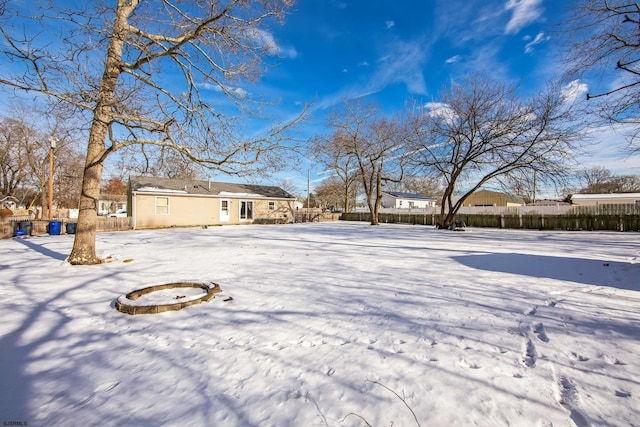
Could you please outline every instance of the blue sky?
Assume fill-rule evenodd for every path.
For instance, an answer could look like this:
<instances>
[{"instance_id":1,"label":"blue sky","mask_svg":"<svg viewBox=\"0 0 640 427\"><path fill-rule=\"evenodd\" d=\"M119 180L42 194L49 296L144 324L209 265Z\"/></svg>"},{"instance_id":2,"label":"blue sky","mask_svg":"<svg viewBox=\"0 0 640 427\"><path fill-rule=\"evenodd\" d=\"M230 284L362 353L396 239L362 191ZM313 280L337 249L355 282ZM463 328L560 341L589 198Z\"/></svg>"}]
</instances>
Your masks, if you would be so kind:
<instances>
[{"instance_id":1,"label":"blue sky","mask_svg":"<svg viewBox=\"0 0 640 427\"><path fill-rule=\"evenodd\" d=\"M302 133L309 136L326 131L325 114L343 100L363 97L378 104L386 115L402 110L406 101L413 98L428 101L438 101L437 94L442 87L472 71L488 72L495 78L519 84L524 96L545 86L549 80L557 79L562 71L561 23L568 17L571 1L537 0L407 0L385 1L357 0L300 0L289 13L283 26L274 26L272 30L279 56L263 78L247 90L252 94L280 100L278 108L283 117L293 114L304 104L312 104L312 118L303 126ZM606 141L598 146L593 154L584 158L585 166L600 165L620 174L640 174L640 159L626 158L607 145L624 145L623 138L606 130L598 135ZM300 192L306 192L307 170L287 172L274 177L274 185L285 179L294 180ZM577 96L583 99L586 91L603 84L597 81L579 80L572 83ZM311 164L304 164L300 167L311 169L312 181L317 184L323 176L321 169Z\"/></svg>"},{"instance_id":2,"label":"blue sky","mask_svg":"<svg viewBox=\"0 0 640 427\"><path fill-rule=\"evenodd\" d=\"M366 95L380 103L387 113L402 107L408 96L433 97L442 85L473 70L488 70L500 78L522 82L526 88L537 88L554 71L548 68L551 33L557 29L557 21L551 20L564 14L559 2L536 0L461 1L457 0L435 1L306 0L298 3L282 27L274 28L274 34L281 47L281 59L276 69L270 71L263 83L285 88L283 102L314 102L318 109L328 108L343 99Z\"/></svg>"},{"instance_id":3,"label":"blue sky","mask_svg":"<svg viewBox=\"0 0 640 427\"><path fill-rule=\"evenodd\" d=\"M300 137L308 138L327 131L325 115L345 100L360 98L377 103L385 115L403 111L406 101L438 102L438 91L471 72L489 72L493 78L520 85L521 95L534 93L562 75L564 58L560 34L571 11L572 0L298 0L281 26L275 24L259 34L274 55L265 58L271 66L257 82L244 84L236 89L252 98L279 101L277 105L268 106L267 114L285 119L294 117L305 104L311 105L311 117L300 126ZM625 145L624 136L607 128L595 133L597 143L589 155L581 158L584 166L605 166L616 174L640 174L640 156L630 157L620 153L620 147ZM306 193L308 169L315 185L325 176L321 167L304 160L294 168L276 175L267 183L278 185L285 179L294 182L299 193ZM615 77L602 80L586 75L571 83L575 95L584 101L586 91L601 92L610 89ZM210 89L212 103L218 96L222 105L229 102L221 94ZM230 180L229 176L211 174L211 179ZM119 173L107 168L106 175ZM74 4L78 0L65 0Z\"/></svg>"}]
</instances>

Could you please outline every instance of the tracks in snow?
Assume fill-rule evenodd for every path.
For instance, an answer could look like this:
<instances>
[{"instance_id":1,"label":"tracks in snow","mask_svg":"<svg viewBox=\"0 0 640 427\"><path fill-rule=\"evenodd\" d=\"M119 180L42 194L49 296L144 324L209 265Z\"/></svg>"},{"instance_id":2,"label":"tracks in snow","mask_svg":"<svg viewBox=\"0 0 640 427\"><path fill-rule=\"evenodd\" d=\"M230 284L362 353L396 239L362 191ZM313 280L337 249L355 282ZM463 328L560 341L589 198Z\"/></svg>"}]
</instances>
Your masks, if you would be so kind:
<instances>
[{"instance_id":1,"label":"tracks in snow","mask_svg":"<svg viewBox=\"0 0 640 427\"><path fill-rule=\"evenodd\" d=\"M538 313L539 306L534 306L524 312L524 317L520 320L519 327L520 334L523 338L521 364L527 368L534 368L536 364L539 354L537 348L537 344L541 345L550 343L551 340L543 322L530 319ZM553 380L553 384L556 400L568 413L569 417L576 427L588 427L590 424L587 418L580 409L580 397L578 389L575 383L567 376L556 372L555 368L552 364ZM550 308L555 308L558 302L554 301L547 301L546 306ZM585 361L589 358L582 358L574 353L579 361Z\"/></svg>"}]
</instances>

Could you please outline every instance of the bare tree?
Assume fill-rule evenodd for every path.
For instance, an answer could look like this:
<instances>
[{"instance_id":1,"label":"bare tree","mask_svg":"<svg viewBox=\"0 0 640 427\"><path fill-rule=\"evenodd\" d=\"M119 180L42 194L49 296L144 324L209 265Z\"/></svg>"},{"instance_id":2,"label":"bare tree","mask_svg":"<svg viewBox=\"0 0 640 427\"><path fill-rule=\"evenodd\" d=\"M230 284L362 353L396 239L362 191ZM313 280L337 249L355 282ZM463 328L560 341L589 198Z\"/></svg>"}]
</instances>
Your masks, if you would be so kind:
<instances>
[{"instance_id":1,"label":"bare tree","mask_svg":"<svg viewBox=\"0 0 640 427\"><path fill-rule=\"evenodd\" d=\"M357 164L357 160L349 149L349 145L340 131L337 131L329 136L317 136L310 141L309 149L312 157L334 174L332 177L338 180L342 186L342 200L341 204L345 212L350 212L358 189L358 183L360 179ZM330 185L334 186L333 178ZM336 120L335 116L332 120Z\"/></svg>"},{"instance_id":2,"label":"bare tree","mask_svg":"<svg viewBox=\"0 0 640 427\"><path fill-rule=\"evenodd\" d=\"M188 2L176 2L169 0L114 0L108 3L93 1L71 4L48 0L8 3L4 14L0 19L1 55L8 66L0 68L0 83L20 90L39 93L76 109L87 117L89 127L77 232L69 261L72 265L100 263L95 251L96 226L101 177L105 159L118 150L135 145L147 150L172 149L189 159L227 173L239 175L280 166L286 161L291 142L286 133L300 117L274 124L262 132L250 132L241 127L245 115L256 111L261 103L254 103L241 85L254 80L263 72L265 55L277 55L278 47L264 26L273 21L281 21L293 0L199 0Z\"/></svg>"},{"instance_id":3,"label":"bare tree","mask_svg":"<svg viewBox=\"0 0 640 427\"><path fill-rule=\"evenodd\" d=\"M437 197L441 197L443 190L440 177L436 175L432 176L427 176L405 175L404 179L398 183L392 183L388 185L387 189L391 191L403 192L428 196Z\"/></svg>"},{"instance_id":4,"label":"bare tree","mask_svg":"<svg viewBox=\"0 0 640 427\"><path fill-rule=\"evenodd\" d=\"M580 193L613 193L636 192L640 192L640 176L627 175L617 176L612 173L609 169L599 166L579 170L579 179L583 186L577 191Z\"/></svg>"},{"instance_id":5,"label":"bare tree","mask_svg":"<svg viewBox=\"0 0 640 427\"><path fill-rule=\"evenodd\" d=\"M427 170L434 169L446 180L441 203L440 227L447 228L453 223L455 216L467 197L491 180L523 172L530 174L537 173L541 180L551 180L565 175L567 162L573 157L579 134L571 119L571 110L559 88L553 87L530 99L520 100L514 87L476 75L462 82L453 84L442 93L440 102L427 104L423 110L415 113L412 118L414 134L412 153L413 161Z\"/></svg>"},{"instance_id":6,"label":"bare tree","mask_svg":"<svg viewBox=\"0 0 640 427\"><path fill-rule=\"evenodd\" d=\"M76 149L74 136L69 119L47 111L38 111L35 105L29 107L19 102L14 109L15 116L20 118L5 118L0 123L0 166L3 182L3 191L10 195L19 188L33 190L39 194L43 214L47 213L48 205L48 183L50 174L49 165L49 151L51 139L55 139L57 147L55 151L54 184L53 198L57 206L77 208L80 191L80 181L78 174L82 169L82 164Z\"/></svg>"},{"instance_id":7,"label":"bare tree","mask_svg":"<svg viewBox=\"0 0 640 427\"><path fill-rule=\"evenodd\" d=\"M634 1L620 0L582 0L573 7L574 12L566 27L568 50L568 72L572 75L583 75L589 72L609 74L613 71L618 73L604 80L614 84L594 93L587 93L587 99L592 100L596 114L611 123L629 124L634 130L629 136L629 151L637 154L640 150L638 136L640 132L640 105L638 101L640 94L640 4Z\"/></svg>"},{"instance_id":8,"label":"bare tree","mask_svg":"<svg viewBox=\"0 0 640 427\"><path fill-rule=\"evenodd\" d=\"M521 196L525 201L527 203L535 202L537 198L537 190L538 186L537 181L537 175L536 171L524 170L519 170L503 176L497 177L496 180L499 184L502 190L506 193Z\"/></svg>"},{"instance_id":9,"label":"bare tree","mask_svg":"<svg viewBox=\"0 0 640 427\"><path fill-rule=\"evenodd\" d=\"M371 225L377 225L379 210L381 206L383 187L390 182L400 182L403 178L405 159L406 130L400 118L388 119L381 117L377 108L373 105L365 105L360 101L344 103L343 111L336 112L330 120L330 126L335 129L334 140L339 142L340 149L346 157L354 159L357 175L360 179L361 183L371 215Z\"/></svg>"},{"instance_id":10,"label":"bare tree","mask_svg":"<svg viewBox=\"0 0 640 427\"><path fill-rule=\"evenodd\" d=\"M334 210L338 210L347 211L345 206L350 206L355 205L356 192L354 191L356 186L352 186L350 193L345 196L345 184L336 176L331 176L325 180L315 188L315 193L322 206Z\"/></svg>"},{"instance_id":11,"label":"bare tree","mask_svg":"<svg viewBox=\"0 0 640 427\"><path fill-rule=\"evenodd\" d=\"M35 132L33 129L21 120L10 118L2 118L0 121L0 168L1 180L0 195L13 195L18 188L23 185L29 172L25 149L32 143Z\"/></svg>"},{"instance_id":12,"label":"bare tree","mask_svg":"<svg viewBox=\"0 0 640 427\"><path fill-rule=\"evenodd\" d=\"M169 147L163 147L159 149L153 149L156 147L134 146L129 146L118 151L117 171L120 176L123 179L133 175L142 176L151 176L182 179L203 180L207 179L206 167L190 159L185 155Z\"/></svg>"},{"instance_id":13,"label":"bare tree","mask_svg":"<svg viewBox=\"0 0 640 427\"><path fill-rule=\"evenodd\" d=\"M282 180L279 186L282 189L291 195L298 197L297 196L297 191L295 183L290 179L286 179Z\"/></svg>"}]
</instances>

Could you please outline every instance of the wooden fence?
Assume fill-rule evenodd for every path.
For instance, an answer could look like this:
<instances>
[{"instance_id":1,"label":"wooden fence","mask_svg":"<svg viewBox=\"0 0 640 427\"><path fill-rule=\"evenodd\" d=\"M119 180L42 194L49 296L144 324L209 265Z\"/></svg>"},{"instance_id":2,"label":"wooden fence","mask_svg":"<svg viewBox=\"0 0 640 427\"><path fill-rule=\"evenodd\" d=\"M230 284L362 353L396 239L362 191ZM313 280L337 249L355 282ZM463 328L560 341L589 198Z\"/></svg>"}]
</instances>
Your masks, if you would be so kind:
<instances>
[{"instance_id":1,"label":"wooden fence","mask_svg":"<svg viewBox=\"0 0 640 427\"><path fill-rule=\"evenodd\" d=\"M295 223L309 222L325 222L336 221L340 219L341 214L324 211L321 209L310 209L302 208L304 209L299 209L294 212L294 217Z\"/></svg>"},{"instance_id":2,"label":"wooden fence","mask_svg":"<svg viewBox=\"0 0 640 427\"><path fill-rule=\"evenodd\" d=\"M520 213L478 214L456 214L456 220L464 222L467 226L476 227L508 228L517 229L563 230L640 231L640 205L601 205L592 207L575 207L562 214ZM378 218L380 223L398 223L436 226L440 219L439 213L432 212L428 213L388 213L390 212L380 213ZM370 222L371 217L369 212L344 213L340 219L350 221L363 221Z\"/></svg>"},{"instance_id":3,"label":"wooden fence","mask_svg":"<svg viewBox=\"0 0 640 427\"><path fill-rule=\"evenodd\" d=\"M16 232L21 229L30 235L35 236L47 234L50 220L33 220L28 216L12 216L10 217L0 217L0 239L10 238L16 235ZM131 229L131 217L121 218L116 218L98 217L96 230L99 232L114 231L123 231ZM75 224L77 220L66 218L55 218L51 220L61 222L60 234L67 234L68 229L71 234L75 233L75 229L72 225L68 226L67 224Z\"/></svg>"}]
</instances>

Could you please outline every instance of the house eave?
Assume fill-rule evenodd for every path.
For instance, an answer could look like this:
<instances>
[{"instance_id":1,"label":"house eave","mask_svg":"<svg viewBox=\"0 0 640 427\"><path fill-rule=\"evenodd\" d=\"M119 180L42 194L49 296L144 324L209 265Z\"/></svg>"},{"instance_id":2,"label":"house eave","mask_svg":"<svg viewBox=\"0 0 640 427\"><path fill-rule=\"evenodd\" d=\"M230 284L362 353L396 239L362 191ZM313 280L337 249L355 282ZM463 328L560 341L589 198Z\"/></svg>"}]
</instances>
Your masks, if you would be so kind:
<instances>
[{"instance_id":1,"label":"house eave","mask_svg":"<svg viewBox=\"0 0 640 427\"><path fill-rule=\"evenodd\" d=\"M274 197L255 194L199 194L175 191L167 191L159 190L155 191L143 190L134 190L130 193L134 196L137 195L159 196L182 197L205 198L232 199L249 199L254 200L259 199L279 201L295 201L295 198Z\"/></svg>"}]
</instances>

